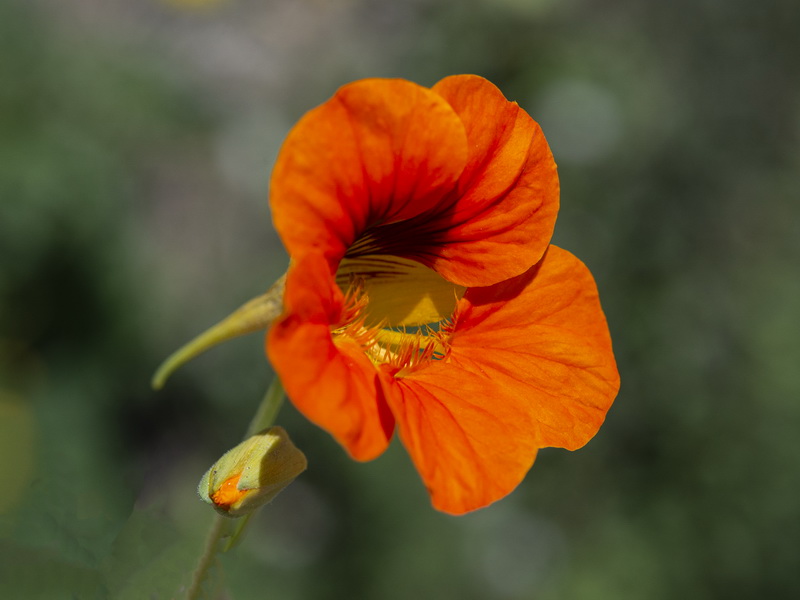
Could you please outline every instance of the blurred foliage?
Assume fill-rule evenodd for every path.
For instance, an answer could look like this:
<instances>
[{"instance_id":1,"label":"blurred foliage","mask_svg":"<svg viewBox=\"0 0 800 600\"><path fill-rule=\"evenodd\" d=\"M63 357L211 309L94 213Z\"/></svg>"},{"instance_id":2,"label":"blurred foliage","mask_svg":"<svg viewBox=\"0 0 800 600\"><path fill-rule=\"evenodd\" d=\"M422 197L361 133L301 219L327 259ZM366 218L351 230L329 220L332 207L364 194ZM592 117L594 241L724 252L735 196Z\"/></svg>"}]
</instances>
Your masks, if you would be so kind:
<instances>
[{"instance_id":1,"label":"blurred foliage","mask_svg":"<svg viewBox=\"0 0 800 600\"><path fill-rule=\"evenodd\" d=\"M790 0L710 2L498 0L435 1L301 0L294 2L75 2L1 0L0 5L0 459L0 475L7 488L0 506L0 594L10 598L169 598L185 582L211 515L193 490L208 465L237 442L271 375L257 335L200 357L156 395L147 387L153 369L172 349L266 287L283 269L286 259L270 226L266 202L270 164L293 120L348 81L365 76L402 76L428 85L451 73L472 72L487 76L540 121L560 165L563 203L555 240L587 262L598 280L622 374L623 389L599 436L580 452L543 451L527 480L512 496L487 509L458 519L435 513L400 445L370 464L353 464L333 442L286 405L280 420L309 458L309 470L258 517L244 544L221 560L230 597L440 599L786 598L800 595L796 548L800 540L800 311L798 180L800 153L799 4Z\"/></svg>"}]
</instances>

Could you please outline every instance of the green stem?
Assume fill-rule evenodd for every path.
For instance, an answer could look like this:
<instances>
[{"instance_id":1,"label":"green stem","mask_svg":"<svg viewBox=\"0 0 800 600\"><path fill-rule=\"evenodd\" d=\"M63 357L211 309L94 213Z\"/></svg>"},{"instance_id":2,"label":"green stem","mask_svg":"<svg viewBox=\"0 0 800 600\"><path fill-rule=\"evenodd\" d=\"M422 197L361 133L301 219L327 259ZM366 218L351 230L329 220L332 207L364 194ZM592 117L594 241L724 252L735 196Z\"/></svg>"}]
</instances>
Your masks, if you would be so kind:
<instances>
[{"instance_id":1,"label":"green stem","mask_svg":"<svg viewBox=\"0 0 800 600\"><path fill-rule=\"evenodd\" d=\"M203 551L193 575L191 583L186 593L185 600L195 600L200 598L202 586L206 579L209 571L214 562L220 547L220 543L229 529L231 522L222 516L216 515L208 533Z\"/></svg>"},{"instance_id":2,"label":"green stem","mask_svg":"<svg viewBox=\"0 0 800 600\"><path fill-rule=\"evenodd\" d=\"M284 389L279 377L275 376L251 421L244 439L248 438L262 430L273 425L282 405L284 394Z\"/></svg>"},{"instance_id":3,"label":"green stem","mask_svg":"<svg viewBox=\"0 0 800 600\"><path fill-rule=\"evenodd\" d=\"M184 600L196 600L199 596L201 588L216 557L219 552L226 552L233 548L241 537L254 512L239 519L235 523L229 518L221 516L216 516L208 533L203 551L193 575L192 581ZM284 396L284 390L279 377L275 376L251 421L244 439L248 438L262 430L272 426L282 405ZM227 538L224 544L220 543Z\"/></svg>"}]
</instances>

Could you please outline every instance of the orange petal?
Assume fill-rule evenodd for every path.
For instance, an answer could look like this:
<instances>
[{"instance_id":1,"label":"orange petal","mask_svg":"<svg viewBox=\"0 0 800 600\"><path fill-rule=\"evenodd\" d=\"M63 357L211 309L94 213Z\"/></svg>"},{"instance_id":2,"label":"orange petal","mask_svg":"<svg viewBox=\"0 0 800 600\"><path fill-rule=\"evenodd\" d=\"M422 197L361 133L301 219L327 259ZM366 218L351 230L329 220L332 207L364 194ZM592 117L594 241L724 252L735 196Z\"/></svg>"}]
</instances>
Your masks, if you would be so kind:
<instances>
[{"instance_id":1,"label":"orange petal","mask_svg":"<svg viewBox=\"0 0 800 600\"><path fill-rule=\"evenodd\" d=\"M494 405L503 399L492 392L490 382L481 380L457 367L438 371L438 378L414 377L400 379L388 399L397 420L399 434L428 490L435 508L451 514L461 514L484 507L508 494L516 487L533 464L537 448L527 440L527 412L517 406L499 408Z\"/></svg>"},{"instance_id":2,"label":"orange petal","mask_svg":"<svg viewBox=\"0 0 800 600\"><path fill-rule=\"evenodd\" d=\"M329 432L356 460L370 460L385 451L394 428L394 421L383 398L381 376L355 341L347 339L335 344L331 335L331 326L338 326L344 303L343 295L335 285L324 259L314 254L295 262L287 275L284 316L274 323L267 339L267 353L272 364L281 379L290 400L308 419Z\"/></svg>"},{"instance_id":3,"label":"orange petal","mask_svg":"<svg viewBox=\"0 0 800 600\"><path fill-rule=\"evenodd\" d=\"M575 449L585 444L599 429L620 385L606 322L600 306L594 281L585 266L571 254L552 245L540 263L522 275L492 287L469 289L457 308L449 356L398 380L387 399L398 422L399 433L432 496L434 506L443 511L457 514L480 508L508 494L522 480L540 447L553 446Z\"/></svg>"},{"instance_id":4,"label":"orange petal","mask_svg":"<svg viewBox=\"0 0 800 600\"><path fill-rule=\"evenodd\" d=\"M322 251L333 266L347 250L368 227L381 223L410 218L437 205L455 186L466 161L466 137L460 120L442 97L428 89L407 81L370 79L344 86L327 102L306 114L290 132L278 157L271 180L271 203L275 226L292 257L313 250Z\"/></svg>"},{"instance_id":5,"label":"orange petal","mask_svg":"<svg viewBox=\"0 0 800 600\"><path fill-rule=\"evenodd\" d=\"M558 181L555 164L539 127L518 105L507 101L496 87L478 76L455 76L443 80L430 90L404 80L363 80L342 87L332 99L305 115L291 131L278 158L272 178L271 200L275 225L292 257L308 251L322 251L333 268L343 256L386 254L416 260L434 269L451 282L462 286L490 285L522 273L540 259L552 233L558 206Z\"/></svg>"},{"instance_id":6,"label":"orange petal","mask_svg":"<svg viewBox=\"0 0 800 600\"><path fill-rule=\"evenodd\" d=\"M539 125L515 103L509 102L495 85L476 75L461 75L445 78L433 87L453 108L463 123L467 134L469 153L465 169L459 182L459 199L448 216L450 224L446 237L447 242L438 252L433 267L449 280L465 286L486 286L522 273L540 260L551 238L559 205L559 184L555 162Z\"/></svg>"}]
</instances>

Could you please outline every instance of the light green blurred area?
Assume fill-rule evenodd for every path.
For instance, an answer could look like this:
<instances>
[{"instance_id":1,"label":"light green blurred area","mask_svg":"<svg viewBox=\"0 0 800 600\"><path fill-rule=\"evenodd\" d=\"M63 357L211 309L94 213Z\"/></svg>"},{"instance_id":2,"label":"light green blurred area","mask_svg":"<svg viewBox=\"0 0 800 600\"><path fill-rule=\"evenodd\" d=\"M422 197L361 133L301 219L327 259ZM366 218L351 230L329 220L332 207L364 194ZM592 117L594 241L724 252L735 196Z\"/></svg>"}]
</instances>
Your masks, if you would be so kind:
<instances>
[{"instance_id":1,"label":"light green blurred area","mask_svg":"<svg viewBox=\"0 0 800 600\"><path fill-rule=\"evenodd\" d=\"M285 269L286 257L271 227L267 204L269 173L281 141L297 118L351 79L397 75L428 85L453 72L484 74L540 121L559 164L563 202L554 240L585 260L597 278L622 376L622 391L598 437L577 453L546 449L518 491L490 508L457 519L436 513L401 446L369 464L353 464L330 438L285 405L279 421L309 458L309 469L258 516L243 544L221 560L228 597L330 600L342 598L533 599L788 598L800 596L800 247L798 197L800 165L800 4L791 0L710 2L550 1L218 0L31 2L0 0L0 483L0 598L171 598L187 579L212 512L194 494L198 479L223 452L237 443L272 375L257 334L214 350L178 372L161 393L149 390L149 379L160 360L185 341L267 287Z\"/></svg>"}]
</instances>

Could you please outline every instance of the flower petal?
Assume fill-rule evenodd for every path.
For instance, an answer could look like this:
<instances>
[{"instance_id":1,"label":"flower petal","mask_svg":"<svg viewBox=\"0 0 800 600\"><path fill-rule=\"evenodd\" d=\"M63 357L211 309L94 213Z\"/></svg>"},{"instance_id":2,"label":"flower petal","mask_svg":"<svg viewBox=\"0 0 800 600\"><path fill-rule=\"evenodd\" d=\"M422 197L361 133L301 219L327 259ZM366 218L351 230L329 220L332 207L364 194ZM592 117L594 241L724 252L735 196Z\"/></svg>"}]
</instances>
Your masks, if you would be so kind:
<instances>
[{"instance_id":1,"label":"flower petal","mask_svg":"<svg viewBox=\"0 0 800 600\"><path fill-rule=\"evenodd\" d=\"M540 259L552 234L558 207L559 187L555 164L539 127L516 103L508 102L494 85L481 77L464 75L445 78L431 90L403 80L364 80L342 87L331 100L306 114L289 134L274 168L271 200L275 225L291 256L313 250L323 252L333 268L344 255L392 254L426 264L453 283L465 286L490 285L522 273Z\"/></svg>"},{"instance_id":2,"label":"flower petal","mask_svg":"<svg viewBox=\"0 0 800 600\"><path fill-rule=\"evenodd\" d=\"M439 510L458 514L484 506L509 493L523 479L539 447L556 446L573 450L585 444L599 429L620 385L606 322L599 303L596 287L588 269L572 254L551 245L541 262L523 275L490 287L469 289L457 308L449 356L398 380L387 400L397 420L399 432Z\"/></svg>"},{"instance_id":3,"label":"flower petal","mask_svg":"<svg viewBox=\"0 0 800 600\"><path fill-rule=\"evenodd\" d=\"M466 166L459 182L458 201L448 216L450 223L446 238L448 242L439 249L433 267L451 281L468 286L486 286L522 273L540 260L551 238L559 205L559 182L555 162L539 125L515 103L509 102L495 85L480 77L469 74L444 78L432 88L453 107L463 123L467 134L469 153Z\"/></svg>"},{"instance_id":4,"label":"flower petal","mask_svg":"<svg viewBox=\"0 0 800 600\"><path fill-rule=\"evenodd\" d=\"M329 432L356 460L370 460L385 451L394 428L394 420L384 400L379 374L357 342L344 336L334 343L330 327L339 325L344 307L344 297L335 285L325 262L319 255L310 255L293 264L287 277L284 305L284 316L274 323L267 339L267 353L272 364L281 379L291 401L308 419Z\"/></svg>"},{"instance_id":5,"label":"flower petal","mask_svg":"<svg viewBox=\"0 0 800 600\"><path fill-rule=\"evenodd\" d=\"M440 369L428 368L420 373L436 372L438 377L411 377L398 380L388 399L397 420L399 434L428 490L435 508L453 514L462 514L485 506L508 494L516 487L533 464L537 448L525 440L528 436L525 426L529 423L526 410L518 406L500 407L503 398L493 393L491 384L459 369Z\"/></svg>"},{"instance_id":6,"label":"flower petal","mask_svg":"<svg viewBox=\"0 0 800 600\"><path fill-rule=\"evenodd\" d=\"M291 256L297 256L311 250L321 251L334 266L361 234L373 225L410 218L437 205L454 188L466 162L466 137L460 120L442 97L428 89L404 80L368 79L341 87L332 99L306 114L289 133L278 158L271 179L271 204L275 226Z\"/></svg>"}]
</instances>

